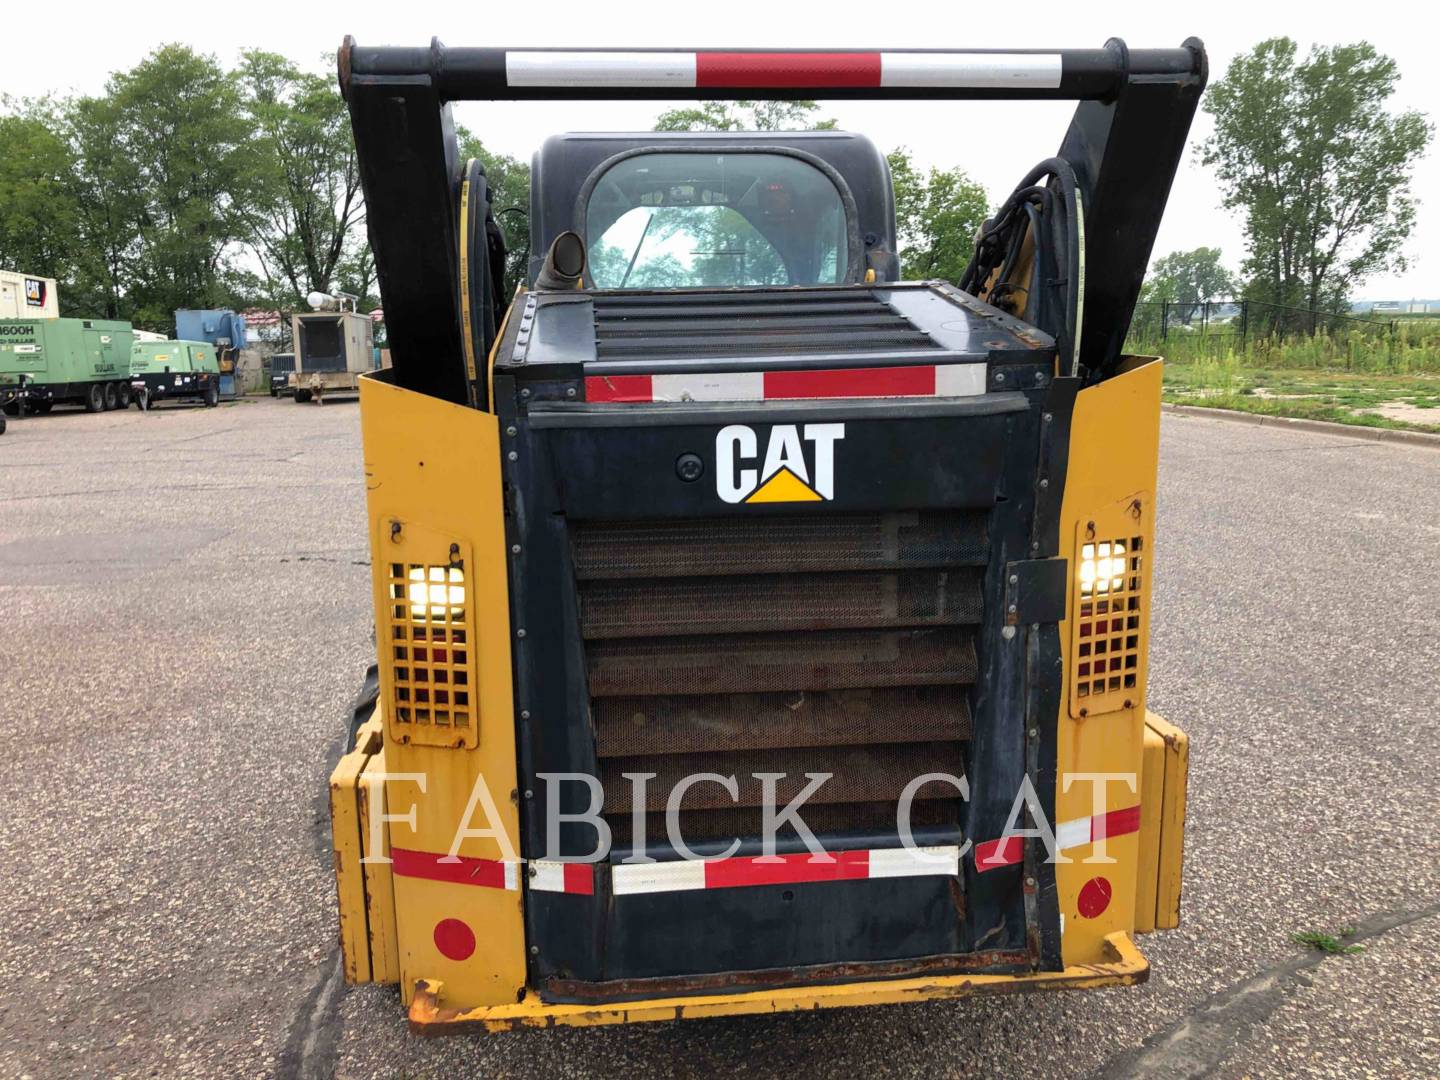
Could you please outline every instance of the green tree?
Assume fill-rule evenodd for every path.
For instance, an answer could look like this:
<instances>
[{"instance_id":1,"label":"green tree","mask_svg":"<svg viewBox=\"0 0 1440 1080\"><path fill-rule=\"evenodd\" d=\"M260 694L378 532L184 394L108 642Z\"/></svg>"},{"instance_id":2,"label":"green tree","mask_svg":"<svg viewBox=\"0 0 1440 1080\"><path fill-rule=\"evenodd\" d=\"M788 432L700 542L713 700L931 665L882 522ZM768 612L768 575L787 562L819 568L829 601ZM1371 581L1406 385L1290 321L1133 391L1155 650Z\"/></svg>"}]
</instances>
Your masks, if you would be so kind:
<instances>
[{"instance_id":1,"label":"green tree","mask_svg":"<svg viewBox=\"0 0 1440 1080\"><path fill-rule=\"evenodd\" d=\"M95 280L105 299L106 314L129 319L149 329L171 329L174 308L218 306L228 301L237 284L234 257L249 228L244 209L254 198L251 127L234 81L215 58L179 45L162 46L131 70L111 76L104 97L75 100L66 112L79 166L75 182L89 267L85 275Z\"/></svg>"},{"instance_id":2,"label":"green tree","mask_svg":"<svg viewBox=\"0 0 1440 1080\"><path fill-rule=\"evenodd\" d=\"M0 117L0 200L0 267L69 281L73 279L78 241L78 220L71 180L77 168L73 152L62 133L54 105L47 101L31 103L12 113L16 103L6 100L0 103L8 112Z\"/></svg>"},{"instance_id":3,"label":"green tree","mask_svg":"<svg viewBox=\"0 0 1440 1080\"><path fill-rule=\"evenodd\" d=\"M354 260L356 248L364 244L363 207L357 162L346 109L331 77L304 72L291 61L274 53L253 50L245 52L237 76L244 106L255 133L251 148L250 199L241 208L249 227L249 242L270 292L288 301L283 309L299 304L310 291L357 291L360 284L339 275Z\"/></svg>"},{"instance_id":4,"label":"green tree","mask_svg":"<svg viewBox=\"0 0 1440 1080\"><path fill-rule=\"evenodd\" d=\"M693 106L671 109L661 113L656 119L653 130L665 132L698 131L768 131L791 130L835 130L837 121L831 119L815 119L813 115L819 107L815 101L723 101L708 100L696 102Z\"/></svg>"},{"instance_id":5,"label":"green tree","mask_svg":"<svg viewBox=\"0 0 1440 1080\"><path fill-rule=\"evenodd\" d=\"M136 316L131 295L141 252L140 231L145 195L134 163L121 144L121 112L111 96L66 101L62 111L64 132L76 165L68 187L76 210L77 232L73 271L61 299L65 309L113 319L129 319ZM163 323L146 328L163 329Z\"/></svg>"},{"instance_id":6,"label":"green tree","mask_svg":"<svg viewBox=\"0 0 1440 1080\"><path fill-rule=\"evenodd\" d=\"M1151 267L1141 294L1141 301L1197 304L1237 296L1240 290L1238 279L1221 263L1222 254L1219 248L1201 247L1189 251L1173 252L1157 260Z\"/></svg>"},{"instance_id":7,"label":"green tree","mask_svg":"<svg viewBox=\"0 0 1440 1080\"><path fill-rule=\"evenodd\" d=\"M1203 162L1214 167L1225 194L1224 206L1241 212L1246 220L1248 296L1269 302L1322 309L1341 309L1353 288L1374 272L1405 267L1402 245L1414 222L1415 206L1410 189L1413 165L1429 141L1432 129L1420 112L1387 112L1398 74L1395 63L1366 43L1314 48L1300 61L1294 40L1284 37L1267 40L1232 61L1223 80L1211 87L1203 107L1214 117L1215 131L1202 150Z\"/></svg>"},{"instance_id":8,"label":"green tree","mask_svg":"<svg viewBox=\"0 0 1440 1080\"><path fill-rule=\"evenodd\" d=\"M897 227L901 261L901 277L907 279L958 281L970 259L976 235L987 215L989 203L985 189L959 168L944 170L933 168L924 173L915 167L907 149L900 147L887 154L895 196Z\"/></svg>"}]
</instances>

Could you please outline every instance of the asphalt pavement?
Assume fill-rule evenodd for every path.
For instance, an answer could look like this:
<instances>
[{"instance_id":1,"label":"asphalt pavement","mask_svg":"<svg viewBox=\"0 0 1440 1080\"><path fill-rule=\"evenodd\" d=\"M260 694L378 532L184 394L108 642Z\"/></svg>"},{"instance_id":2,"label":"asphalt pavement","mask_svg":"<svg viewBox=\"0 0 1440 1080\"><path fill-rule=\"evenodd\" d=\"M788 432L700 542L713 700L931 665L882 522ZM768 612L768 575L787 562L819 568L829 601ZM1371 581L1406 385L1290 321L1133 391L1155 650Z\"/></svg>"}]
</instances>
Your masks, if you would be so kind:
<instances>
[{"instance_id":1,"label":"asphalt pavement","mask_svg":"<svg viewBox=\"0 0 1440 1080\"><path fill-rule=\"evenodd\" d=\"M649 1075L1440 1076L1440 761L1434 730L1440 683L1440 451L1173 414L1164 418L1149 704L1192 735L1183 928L1140 940L1154 967L1143 988L762 1017L427 1040L408 1035L395 988L340 985L323 781L339 746L345 709L373 649L358 412L353 402L305 406L269 401L23 419L0 438L0 890L0 1076L490 1076ZM1292 932L1350 928L1363 952L1330 957L1291 942Z\"/></svg>"}]
</instances>

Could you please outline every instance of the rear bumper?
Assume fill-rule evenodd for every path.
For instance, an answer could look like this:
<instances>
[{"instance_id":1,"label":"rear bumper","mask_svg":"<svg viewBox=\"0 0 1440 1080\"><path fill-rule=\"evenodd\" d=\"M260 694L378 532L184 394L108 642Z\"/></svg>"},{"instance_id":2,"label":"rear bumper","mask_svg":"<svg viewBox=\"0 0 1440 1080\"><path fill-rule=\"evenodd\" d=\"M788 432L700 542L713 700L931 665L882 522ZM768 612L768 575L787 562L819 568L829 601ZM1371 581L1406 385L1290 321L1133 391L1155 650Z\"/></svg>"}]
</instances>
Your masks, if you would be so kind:
<instances>
[{"instance_id":1,"label":"rear bumper","mask_svg":"<svg viewBox=\"0 0 1440 1080\"><path fill-rule=\"evenodd\" d=\"M895 1004L986 995L1137 985L1148 980L1149 963L1127 934L1116 932L1105 939L1107 959L1099 963L1072 966L1057 972L1042 972L1019 975L957 975L676 998L660 998L607 1005L546 1004L532 989L517 1003L466 1009L445 1008L443 981L418 980L408 1013L412 1033L429 1036L480 1031L498 1032L524 1027L586 1026Z\"/></svg>"}]
</instances>

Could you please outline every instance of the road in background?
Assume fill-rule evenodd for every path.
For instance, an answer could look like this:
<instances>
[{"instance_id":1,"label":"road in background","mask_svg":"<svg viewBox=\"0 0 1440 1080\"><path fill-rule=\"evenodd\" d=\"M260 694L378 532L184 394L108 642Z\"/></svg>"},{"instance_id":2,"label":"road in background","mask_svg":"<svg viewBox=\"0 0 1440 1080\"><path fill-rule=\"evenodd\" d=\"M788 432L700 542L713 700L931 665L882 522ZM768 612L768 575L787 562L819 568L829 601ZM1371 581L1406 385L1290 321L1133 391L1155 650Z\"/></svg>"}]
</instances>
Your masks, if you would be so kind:
<instances>
[{"instance_id":1,"label":"road in background","mask_svg":"<svg viewBox=\"0 0 1440 1080\"><path fill-rule=\"evenodd\" d=\"M260 400L225 406L21 419L0 442L0 776L8 804L0 835L0 1075L517 1075L653 1074L1002 1075L1440 1075L1440 841L1435 830L1440 750L1430 733L1440 693L1440 452L1174 415L1164 419L1150 704L1193 737L1183 928L1140 941L1154 968L1140 989L430 1041L408 1035L394 988L340 986L323 780L338 749L346 705L373 648L357 407ZM1355 927L1366 951L1327 960L1290 942L1292 931Z\"/></svg>"}]
</instances>

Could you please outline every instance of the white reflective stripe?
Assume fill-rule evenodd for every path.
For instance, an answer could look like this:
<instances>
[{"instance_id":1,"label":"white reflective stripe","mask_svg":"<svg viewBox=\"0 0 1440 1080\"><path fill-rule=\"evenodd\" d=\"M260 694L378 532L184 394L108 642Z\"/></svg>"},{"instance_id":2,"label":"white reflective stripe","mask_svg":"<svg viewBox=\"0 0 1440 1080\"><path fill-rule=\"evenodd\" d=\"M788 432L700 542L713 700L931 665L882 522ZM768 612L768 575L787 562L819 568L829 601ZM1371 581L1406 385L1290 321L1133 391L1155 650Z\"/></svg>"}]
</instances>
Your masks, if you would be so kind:
<instances>
[{"instance_id":1,"label":"white reflective stripe","mask_svg":"<svg viewBox=\"0 0 1440 1080\"><path fill-rule=\"evenodd\" d=\"M652 376L652 400L656 402L679 402L684 401L717 402L764 400L764 372L741 372L737 373L695 373Z\"/></svg>"},{"instance_id":2,"label":"white reflective stripe","mask_svg":"<svg viewBox=\"0 0 1440 1080\"><path fill-rule=\"evenodd\" d=\"M565 892L565 864L559 862L538 860L530 863L531 874L529 884L532 890L559 892Z\"/></svg>"},{"instance_id":3,"label":"white reflective stripe","mask_svg":"<svg viewBox=\"0 0 1440 1080\"><path fill-rule=\"evenodd\" d=\"M936 364L935 387L935 397L953 397L979 395L985 393L987 365L983 363Z\"/></svg>"},{"instance_id":4,"label":"white reflective stripe","mask_svg":"<svg viewBox=\"0 0 1440 1080\"><path fill-rule=\"evenodd\" d=\"M1003 53L981 54L903 53L882 52L880 86L885 87L1053 88L1060 86L1062 69L1061 55L1057 53L1035 54Z\"/></svg>"},{"instance_id":5,"label":"white reflective stripe","mask_svg":"<svg viewBox=\"0 0 1440 1080\"><path fill-rule=\"evenodd\" d=\"M1092 819L1088 817L1057 824L1055 833L1057 849L1064 850L1091 843L1092 829Z\"/></svg>"},{"instance_id":6,"label":"white reflective stripe","mask_svg":"<svg viewBox=\"0 0 1440 1080\"><path fill-rule=\"evenodd\" d=\"M913 849L902 848L873 850L868 853L869 878L885 878L938 875L949 876L959 875L959 846L932 846Z\"/></svg>"},{"instance_id":7,"label":"white reflective stripe","mask_svg":"<svg viewBox=\"0 0 1440 1080\"><path fill-rule=\"evenodd\" d=\"M696 86L696 57L694 52L566 52L506 51L506 83L510 87L635 87L658 86L692 87Z\"/></svg>"},{"instance_id":8,"label":"white reflective stripe","mask_svg":"<svg viewBox=\"0 0 1440 1080\"><path fill-rule=\"evenodd\" d=\"M706 876L705 872L706 862L698 860L634 865L618 865L612 868L612 891L614 895L683 891L705 888Z\"/></svg>"},{"instance_id":9,"label":"white reflective stripe","mask_svg":"<svg viewBox=\"0 0 1440 1080\"><path fill-rule=\"evenodd\" d=\"M519 889L519 875L521 863L517 861L506 861L503 863L504 869L504 886L506 890L515 891Z\"/></svg>"}]
</instances>

